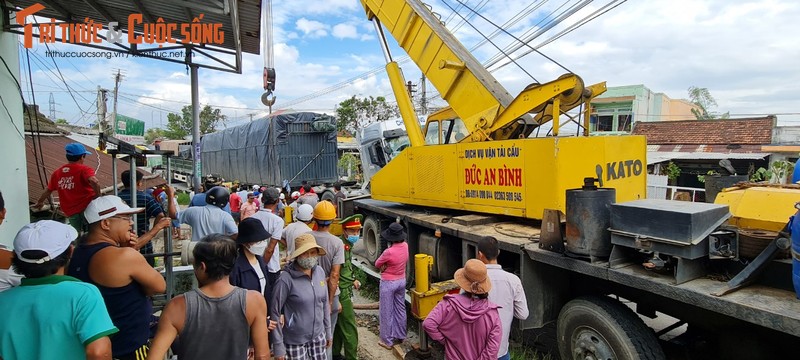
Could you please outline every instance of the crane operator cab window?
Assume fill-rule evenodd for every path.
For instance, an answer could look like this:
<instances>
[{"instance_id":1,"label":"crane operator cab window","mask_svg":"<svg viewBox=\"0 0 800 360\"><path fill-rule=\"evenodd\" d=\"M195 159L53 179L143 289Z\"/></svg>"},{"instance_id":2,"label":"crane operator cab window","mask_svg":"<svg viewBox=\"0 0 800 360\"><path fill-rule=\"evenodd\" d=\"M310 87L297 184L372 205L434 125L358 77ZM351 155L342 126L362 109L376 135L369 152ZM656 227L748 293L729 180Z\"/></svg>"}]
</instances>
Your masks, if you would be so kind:
<instances>
[{"instance_id":1,"label":"crane operator cab window","mask_svg":"<svg viewBox=\"0 0 800 360\"><path fill-rule=\"evenodd\" d=\"M453 119L429 121L426 126L425 141L427 145L448 144L453 144L462 140L468 133L466 127L460 118L453 118Z\"/></svg>"}]
</instances>

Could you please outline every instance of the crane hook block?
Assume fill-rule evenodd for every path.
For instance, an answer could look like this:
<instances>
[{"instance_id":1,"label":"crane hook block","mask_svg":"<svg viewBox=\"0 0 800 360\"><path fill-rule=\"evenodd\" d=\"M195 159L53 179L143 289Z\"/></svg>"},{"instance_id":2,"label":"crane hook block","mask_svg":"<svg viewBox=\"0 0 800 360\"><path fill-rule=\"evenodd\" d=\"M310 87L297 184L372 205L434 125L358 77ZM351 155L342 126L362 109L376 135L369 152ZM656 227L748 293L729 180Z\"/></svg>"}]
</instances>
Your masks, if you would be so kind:
<instances>
[{"instance_id":1,"label":"crane hook block","mask_svg":"<svg viewBox=\"0 0 800 360\"><path fill-rule=\"evenodd\" d=\"M270 94L275 90L276 72L274 68L270 68L264 67L263 74L263 86L264 90L267 90Z\"/></svg>"},{"instance_id":2,"label":"crane hook block","mask_svg":"<svg viewBox=\"0 0 800 360\"><path fill-rule=\"evenodd\" d=\"M272 91L269 91L269 90L262 94L261 99L262 103L266 106L272 107L271 106L275 104L276 97L272 95Z\"/></svg>"}]
</instances>

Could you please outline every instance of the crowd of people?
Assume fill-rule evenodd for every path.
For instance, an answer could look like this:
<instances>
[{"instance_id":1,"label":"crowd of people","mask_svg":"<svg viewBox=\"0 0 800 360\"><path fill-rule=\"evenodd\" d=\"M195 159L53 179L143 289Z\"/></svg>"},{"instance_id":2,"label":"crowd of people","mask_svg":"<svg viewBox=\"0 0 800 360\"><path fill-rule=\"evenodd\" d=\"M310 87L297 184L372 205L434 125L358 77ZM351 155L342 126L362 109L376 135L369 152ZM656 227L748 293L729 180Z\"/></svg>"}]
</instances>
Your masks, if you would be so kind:
<instances>
[{"instance_id":1,"label":"crowd of people","mask_svg":"<svg viewBox=\"0 0 800 360\"><path fill-rule=\"evenodd\" d=\"M173 187L166 186L154 191L131 191L131 173L123 172L118 196L100 194L94 171L81 163L87 153L81 144L69 144L66 149L68 163L54 173L47 190L33 207L40 209L51 192L57 191L69 225L46 219L26 225L15 235L13 252L0 249L0 327L0 359L78 359L161 360L172 351L179 359L357 359L359 340L352 298L361 285L356 278L351 251L361 236L362 214L338 220L336 204L322 200L307 183L291 194L288 204L282 188L238 186L231 189L208 182L187 208L179 209ZM454 275L462 293L446 296L431 312L422 325L433 340L443 343L447 359L508 359L508 338L513 318L523 319L529 316L520 279L497 264L499 250L496 239L487 236L478 243L478 258L467 261ZM374 264L380 270L380 346L388 349L406 340L406 268L410 256L406 229L395 221L379 234L389 244ZM186 223L191 230L193 269L199 287L169 300L159 317L154 316L151 296L166 292L165 278L154 268L152 240L160 231ZM7 212L0 192L0 226ZM342 227L340 237L330 233L335 221ZM290 206L293 221L286 225L284 210ZM137 189L142 189L142 172L134 174ZM345 196L337 184L336 199ZM130 205L135 195L136 207Z\"/></svg>"}]
</instances>

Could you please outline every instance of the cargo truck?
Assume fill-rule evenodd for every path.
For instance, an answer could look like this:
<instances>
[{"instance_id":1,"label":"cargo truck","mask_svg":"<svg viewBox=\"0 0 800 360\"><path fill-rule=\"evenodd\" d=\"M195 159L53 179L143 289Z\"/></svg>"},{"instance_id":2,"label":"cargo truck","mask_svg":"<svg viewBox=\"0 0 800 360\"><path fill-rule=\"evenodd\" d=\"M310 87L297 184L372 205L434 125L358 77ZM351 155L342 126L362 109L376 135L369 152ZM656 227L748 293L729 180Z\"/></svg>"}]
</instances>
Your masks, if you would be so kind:
<instances>
[{"instance_id":1,"label":"cargo truck","mask_svg":"<svg viewBox=\"0 0 800 360\"><path fill-rule=\"evenodd\" d=\"M293 113L274 115L238 126L229 128L203 136L200 149L203 175L221 176L227 181L237 181L243 184L255 184L285 188L298 189L303 181L307 181L323 199L333 199L333 193L330 186L338 180L337 167L337 143L335 122L334 118L328 115L309 112Z\"/></svg>"}]
</instances>

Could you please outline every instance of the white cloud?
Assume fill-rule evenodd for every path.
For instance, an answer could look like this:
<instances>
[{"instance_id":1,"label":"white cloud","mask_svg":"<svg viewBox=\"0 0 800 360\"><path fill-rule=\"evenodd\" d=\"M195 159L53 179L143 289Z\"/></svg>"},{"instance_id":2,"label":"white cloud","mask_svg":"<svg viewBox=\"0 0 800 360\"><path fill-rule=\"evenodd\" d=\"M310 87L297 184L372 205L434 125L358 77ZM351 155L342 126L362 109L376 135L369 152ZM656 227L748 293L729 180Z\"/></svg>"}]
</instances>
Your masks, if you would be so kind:
<instances>
[{"instance_id":1,"label":"white cloud","mask_svg":"<svg viewBox=\"0 0 800 360\"><path fill-rule=\"evenodd\" d=\"M332 35L337 38L341 39L345 39L350 38L355 39L359 38L359 34L358 34L356 26L348 23L341 23L335 25L332 30Z\"/></svg>"},{"instance_id":2,"label":"white cloud","mask_svg":"<svg viewBox=\"0 0 800 360\"><path fill-rule=\"evenodd\" d=\"M295 24L297 29L303 32L305 36L315 38L327 36L328 32L327 31L328 26L318 21L313 20L309 20L305 18L299 18Z\"/></svg>"}]
</instances>

